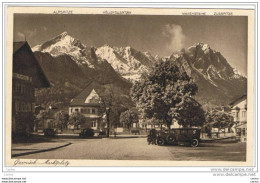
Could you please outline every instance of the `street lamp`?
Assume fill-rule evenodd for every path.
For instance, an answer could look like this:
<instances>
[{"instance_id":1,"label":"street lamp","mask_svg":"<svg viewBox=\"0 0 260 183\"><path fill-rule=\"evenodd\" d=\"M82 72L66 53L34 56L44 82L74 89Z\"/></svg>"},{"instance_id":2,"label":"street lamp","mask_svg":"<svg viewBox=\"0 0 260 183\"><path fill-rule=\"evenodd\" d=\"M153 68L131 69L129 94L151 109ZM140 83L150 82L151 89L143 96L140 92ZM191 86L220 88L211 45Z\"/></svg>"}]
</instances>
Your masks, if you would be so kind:
<instances>
[{"instance_id":1,"label":"street lamp","mask_svg":"<svg viewBox=\"0 0 260 183\"><path fill-rule=\"evenodd\" d=\"M106 107L106 111L107 123L107 132L106 136L109 137L109 133L110 127L109 117L110 107Z\"/></svg>"}]
</instances>

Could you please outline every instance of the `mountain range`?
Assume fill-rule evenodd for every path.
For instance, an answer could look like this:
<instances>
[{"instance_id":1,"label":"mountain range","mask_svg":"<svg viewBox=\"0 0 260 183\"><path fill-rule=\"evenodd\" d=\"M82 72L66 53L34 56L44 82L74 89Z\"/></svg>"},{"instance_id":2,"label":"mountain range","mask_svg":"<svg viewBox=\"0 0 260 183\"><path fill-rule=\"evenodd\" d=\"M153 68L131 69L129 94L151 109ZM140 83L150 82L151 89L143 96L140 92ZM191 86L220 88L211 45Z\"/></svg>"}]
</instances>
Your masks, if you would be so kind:
<instances>
[{"instance_id":1,"label":"mountain range","mask_svg":"<svg viewBox=\"0 0 260 183\"><path fill-rule=\"evenodd\" d=\"M153 56L148 52L141 52L129 46L123 47L117 47L106 44L100 47L87 46L71 36L65 32L47 41L32 48L32 50L41 65L52 85L52 88L40 90L37 93L39 103L68 103L72 97L78 94L91 80L99 83L103 86L109 86L117 91L118 100L124 100L127 106L132 105L129 95L129 91L132 83L140 79L143 72L148 72L152 65L160 60L164 60L169 59L174 62L182 69L190 75L198 86L199 90L195 98L203 105L207 106L227 104L237 97L246 93L247 83L247 78L238 73L228 62L220 52L211 49L209 45L202 43L198 43L190 47L186 50L182 50L174 53L170 56L161 58L157 56ZM56 98L61 93L64 98ZM53 98L49 99L51 95Z\"/></svg>"}]
</instances>

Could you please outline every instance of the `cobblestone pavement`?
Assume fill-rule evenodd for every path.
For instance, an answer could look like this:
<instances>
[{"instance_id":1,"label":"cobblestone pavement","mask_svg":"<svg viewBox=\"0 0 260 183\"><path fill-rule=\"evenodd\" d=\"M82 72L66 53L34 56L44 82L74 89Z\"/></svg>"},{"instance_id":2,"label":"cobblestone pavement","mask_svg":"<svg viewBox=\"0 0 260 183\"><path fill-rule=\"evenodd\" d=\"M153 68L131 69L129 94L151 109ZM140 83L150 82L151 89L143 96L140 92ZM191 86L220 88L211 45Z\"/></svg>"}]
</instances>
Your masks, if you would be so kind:
<instances>
[{"instance_id":1,"label":"cobblestone pavement","mask_svg":"<svg viewBox=\"0 0 260 183\"><path fill-rule=\"evenodd\" d=\"M71 145L58 149L51 151L27 155L23 156L19 156L19 158L29 159L96 159L105 160L103 159L112 160L175 160L182 161L186 160L193 161L246 161L246 143L235 143L231 141L224 141L205 143L201 143L199 147L193 148L194 147L178 146L164 146L148 145L145 138L120 138L110 139L104 138L102 139L61 139L62 142L66 141L72 143Z\"/></svg>"}]
</instances>

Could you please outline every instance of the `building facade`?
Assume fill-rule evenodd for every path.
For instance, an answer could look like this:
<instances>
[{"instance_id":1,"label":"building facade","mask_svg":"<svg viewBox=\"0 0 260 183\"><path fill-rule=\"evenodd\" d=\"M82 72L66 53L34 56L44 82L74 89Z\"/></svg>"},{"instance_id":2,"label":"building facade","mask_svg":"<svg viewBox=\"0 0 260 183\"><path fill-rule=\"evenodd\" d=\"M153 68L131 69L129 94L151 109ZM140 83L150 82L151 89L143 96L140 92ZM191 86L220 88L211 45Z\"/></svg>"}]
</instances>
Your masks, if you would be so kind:
<instances>
[{"instance_id":1,"label":"building facade","mask_svg":"<svg viewBox=\"0 0 260 183\"><path fill-rule=\"evenodd\" d=\"M41 67L35 57L30 47L27 42L13 42L13 64L12 87L12 134L23 133L29 133L33 131L34 124L35 92L35 88L44 88L50 86L49 82L44 73Z\"/></svg>"},{"instance_id":2,"label":"building facade","mask_svg":"<svg viewBox=\"0 0 260 183\"><path fill-rule=\"evenodd\" d=\"M234 122L242 124L240 123L246 123L247 121L247 97L248 96L244 95L243 96L233 101L230 105L232 106L231 109L231 113L234 118Z\"/></svg>"},{"instance_id":3,"label":"building facade","mask_svg":"<svg viewBox=\"0 0 260 183\"><path fill-rule=\"evenodd\" d=\"M80 125L80 129L89 128L91 128L95 130L95 131L99 131L102 127L103 118L103 114L101 110L102 102L100 97L95 89L94 85L91 82L80 94L71 100L69 107L69 113L70 117L73 113L77 112L80 113L85 116L86 120L86 122L85 123Z\"/></svg>"},{"instance_id":4,"label":"building facade","mask_svg":"<svg viewBox=\"0 0 260 183\"><path fill-rule=\"evenodd\" d=\"M239 98L235 100L231 103L230 102L231 109L231 113L234 119L236 132L237 136L239 136L241 139L241 141L246 141L247 133L247 95L244 95Z\"/></svg>"}]
</instances>

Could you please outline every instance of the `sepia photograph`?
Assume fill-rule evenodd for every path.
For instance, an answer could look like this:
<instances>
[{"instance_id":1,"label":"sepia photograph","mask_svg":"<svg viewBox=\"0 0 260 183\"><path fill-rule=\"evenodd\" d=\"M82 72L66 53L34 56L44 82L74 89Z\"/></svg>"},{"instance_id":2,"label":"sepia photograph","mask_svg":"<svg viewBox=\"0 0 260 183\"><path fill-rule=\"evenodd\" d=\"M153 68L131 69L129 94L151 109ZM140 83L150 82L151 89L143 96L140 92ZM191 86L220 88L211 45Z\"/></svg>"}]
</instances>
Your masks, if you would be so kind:
<instances>
[{"instance_id":1,"label":"sepia photograph","mask_svg":"<svg viewBox=\"0 0 260 183\"><path fill-rule=\"evenodd\" d=\"M159 165L187 165L198 165L209 162L214 166L221 162L227 165L234 163L238 166L248 163L252 164L254 137L253 101L254 95L252 84L253 70L249 70L250 63L254 66L254 45L249 37L254 36L253 21L250 10L232 11L232 17L214 10L198 10L194 14L192 9L169 11L161 9L144 9L143 13L133 8L116 9L82 9L79 14L74 8L60 11L56 7L40 12L28 12L15 9L10 17L8 33L12 39L8 39L10 72L9 88L10 100L9 120L5 121L11 135L7 137L6 149L10 154L11 165L22 166L29 166L37 161L45 162L44 166L67 166L70 159L84 166L83 160L110 160L119 161L125 165L121 160L153 162L154 166L157 162L164 161Z\"/></svg>"}]
</instances>

